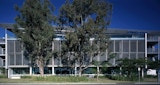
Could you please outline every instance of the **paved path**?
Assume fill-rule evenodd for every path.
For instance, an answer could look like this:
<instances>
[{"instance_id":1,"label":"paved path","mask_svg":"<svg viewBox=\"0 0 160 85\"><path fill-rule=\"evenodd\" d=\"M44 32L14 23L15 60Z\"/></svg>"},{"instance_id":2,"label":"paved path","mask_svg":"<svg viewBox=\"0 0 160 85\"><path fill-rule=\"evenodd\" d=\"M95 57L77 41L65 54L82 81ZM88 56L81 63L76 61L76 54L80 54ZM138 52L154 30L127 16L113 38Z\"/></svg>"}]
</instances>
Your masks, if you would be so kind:
<instances>
[{"instance_id":1,"label":"paved path","mask_svg":"<svg viewBox=\"0 0 160 85\"><path fill-rule=\"evenodd\" d=\"M148 83L142 82L140 83L0 83L0 85L160 85L160 83L154 82L156 83L150 83L146 82Z\"/></svg>"}]
</instances>

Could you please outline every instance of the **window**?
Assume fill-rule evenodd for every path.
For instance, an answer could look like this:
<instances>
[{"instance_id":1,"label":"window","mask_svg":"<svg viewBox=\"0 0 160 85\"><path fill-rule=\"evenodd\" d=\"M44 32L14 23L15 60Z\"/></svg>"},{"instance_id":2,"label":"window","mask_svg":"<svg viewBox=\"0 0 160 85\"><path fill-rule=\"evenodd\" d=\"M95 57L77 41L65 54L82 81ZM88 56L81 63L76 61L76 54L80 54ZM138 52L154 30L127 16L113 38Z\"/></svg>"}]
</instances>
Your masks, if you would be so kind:
<instances>
[{"instance_id":1,"label":"window","mask_svg":"<svg viewBox=\"0 0 160 85\"><path fill-rule=\"evenodd\" d=\"M13 74L29 74L29 68L13 68Z\"/></svg>"}]
</instances>

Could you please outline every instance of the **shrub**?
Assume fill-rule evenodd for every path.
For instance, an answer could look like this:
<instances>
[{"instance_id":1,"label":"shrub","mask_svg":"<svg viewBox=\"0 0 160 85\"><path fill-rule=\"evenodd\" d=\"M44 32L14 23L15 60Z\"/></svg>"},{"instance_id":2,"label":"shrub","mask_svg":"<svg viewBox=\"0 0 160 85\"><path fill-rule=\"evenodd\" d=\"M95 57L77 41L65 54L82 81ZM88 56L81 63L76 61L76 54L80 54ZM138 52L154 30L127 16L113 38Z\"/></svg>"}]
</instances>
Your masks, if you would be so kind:
<instances>
[{"instance_id":1,"label":"shrub","mask_svg":"<svg viewBox=\"0 0 160 85\"><path fill-rule=\"evenodd\" d=\"M138 76L134 75L129 76L131 77L124 75L108 75L107 77L110 79L114 80L125 81L138 81Z\"/></svg>"},{"instance_id":2,"label":"shrub","mask_svg":"<svg viewBox=\"0 0 160 85\"><path fill-rule=\"evenodd\" d=\"M145 78L157 78L157 74L156 76L154 75L145 75Z\"/></svg>"},{"instance_id":3,"label":"shrub","mask_svg":"<svg viewBox=\"0 0 160 85\"><path fill-rule=\"evenodd\" d=\"M82 77L68 76L42 76L44 77L40 76L33 76L32 79L36 81L45 81L58 82L75 82L88 81L88 78L83 76Z\"/></svg>"},{"instance_id":4,"label":"shrub","mask_svg":"<svg viewBox=\"0 0 160 85\"><path fill-rule=\"evenodd\" d=\"M22 79L25 79L32 78L32 76L21 76Z\"/></svg>"},{"instance_id":5,"label":"shrub","mask_svg":"<svg viewBox=\"0 0 160 85\"><path fill-rule=\"evenodd\" d=\"M0 75L0 78L7 78L7 76L5 75Z\"/></svg>"}]
</instances>

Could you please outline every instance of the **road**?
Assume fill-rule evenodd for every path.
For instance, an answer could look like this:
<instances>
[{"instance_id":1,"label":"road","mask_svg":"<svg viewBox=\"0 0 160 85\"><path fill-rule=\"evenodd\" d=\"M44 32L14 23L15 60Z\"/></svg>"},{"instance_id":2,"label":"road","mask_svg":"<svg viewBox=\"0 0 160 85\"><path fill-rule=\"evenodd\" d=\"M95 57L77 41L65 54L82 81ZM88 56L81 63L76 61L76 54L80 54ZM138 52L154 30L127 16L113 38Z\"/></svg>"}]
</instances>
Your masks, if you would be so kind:
<instances>
[{"instance_id":1,"label":"road","mask_svg":"<svg viewBox=\"0 0 160 85\"><path fill-rule=\"evenodd\" d=\"M0 85L160 85L160 83L0 83Z\"/></svg>"}]
</instances>

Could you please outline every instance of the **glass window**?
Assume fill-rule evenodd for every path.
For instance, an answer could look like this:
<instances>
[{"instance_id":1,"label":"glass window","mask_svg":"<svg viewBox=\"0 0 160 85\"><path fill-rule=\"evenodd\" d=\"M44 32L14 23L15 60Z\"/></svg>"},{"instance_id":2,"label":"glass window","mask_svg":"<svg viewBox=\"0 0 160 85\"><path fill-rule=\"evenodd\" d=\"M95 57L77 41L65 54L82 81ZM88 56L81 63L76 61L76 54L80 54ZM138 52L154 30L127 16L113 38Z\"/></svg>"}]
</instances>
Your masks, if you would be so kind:
<instances>
[{"instance_id":1,"label":"glass window","mask_svg":"<svg viewBox=\"0 0 160 85\"><path fill-rule=\"evenodd\" d=\"M97 69L96 71L96 69L98 68L94 67L90 67L86 69L81 73L86 74L96 74Z\"/></svg>"},{"instance_id":2,"label":"glass window","mask_svg":"<svg viewBox=\"0 0 160 85\"><path fill-rule=\"evenodd\" d=\"M29 68L13 68L13 74L29 74Z\"/></svg>"},{"instance_id":3,"label":"glass window","mask_svg":"<svg viewBox=\"0 0 160 85\"><path fill-rule=\"evenodd\" d=\"M74 74L74 69L69 67L55 67L54 70L55 74ZM77 69L78 69L78 68L77 67Z\"/></svg>"}]
</instances>

